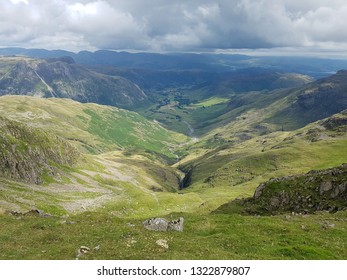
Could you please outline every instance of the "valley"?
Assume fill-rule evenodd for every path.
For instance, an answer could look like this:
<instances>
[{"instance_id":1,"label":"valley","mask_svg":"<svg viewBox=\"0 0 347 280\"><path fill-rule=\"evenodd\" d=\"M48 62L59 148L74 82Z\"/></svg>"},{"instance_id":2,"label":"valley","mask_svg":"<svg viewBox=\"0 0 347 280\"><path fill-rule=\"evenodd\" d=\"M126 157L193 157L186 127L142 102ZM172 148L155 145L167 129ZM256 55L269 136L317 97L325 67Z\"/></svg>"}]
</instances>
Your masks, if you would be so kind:
<instances>
[{"instance_id":1,"label":"valley","mask_svg":"<svg viewBox=\"0 0 347 280\"><path fill-rule=\"evenodd\" d=\"M242 203L253 196L258 186L272 180L340 166L347 162L347 71L336 69L335 74L323 76L322 71L311 76L304 66L297 72L286 72L277 68L296 67L287 61L270 68L271 59L252 59L248 57L168 55L114 54L100 52L85 54L82 64L82 54L61 58L23 57L22 52L0 57L0 218L3 225L0 229L0 259L74 259L76 250L81 246L99 247L83 255L81 259L346 259L347 190L342 188L338 195L337 209L331 211L327 208L310 211L293 207L277 212L262 210L268 201L262 202L260 210L245 211L259 206ZM143 228L142 222L150 217L185 218L184 232L150 232ZM347 174L342 168L338 183L343 184L347 181ZM156 244L158 239L165 239L169 245L167 249ZM283 179L283 192L295 188ZM343 63L339 61L323 64L329 68ZM279 198L269 187L269 199ZM322 184L326 179L321 176L313 186ZM37 208L41 214L26 214ZM90 63L97 57L99 63Z\"/></svg>"}]
</instances>

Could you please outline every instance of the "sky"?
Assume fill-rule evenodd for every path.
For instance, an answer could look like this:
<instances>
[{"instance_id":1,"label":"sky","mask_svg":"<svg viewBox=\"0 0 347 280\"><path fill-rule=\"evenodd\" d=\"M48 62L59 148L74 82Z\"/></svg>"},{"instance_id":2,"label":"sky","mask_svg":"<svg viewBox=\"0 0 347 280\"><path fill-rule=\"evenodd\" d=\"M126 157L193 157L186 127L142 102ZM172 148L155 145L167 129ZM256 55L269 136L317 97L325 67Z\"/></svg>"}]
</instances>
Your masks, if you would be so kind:
<instances>
[{"instance_id":1,"label":"sky","mask_svg":"<svg viewBox=\"0 0 347 280\"><path fill-rule=\"evenodd\" d=\"M14 47L60 49L72 51L107 49L158 52L234 52L273 53L277 52L290 53L313 53L345 55L347 48L347 1L343 0L221 0L217 1L205 0L77 0L0 0L0 47Z\"/></svg>"}]
</instances>

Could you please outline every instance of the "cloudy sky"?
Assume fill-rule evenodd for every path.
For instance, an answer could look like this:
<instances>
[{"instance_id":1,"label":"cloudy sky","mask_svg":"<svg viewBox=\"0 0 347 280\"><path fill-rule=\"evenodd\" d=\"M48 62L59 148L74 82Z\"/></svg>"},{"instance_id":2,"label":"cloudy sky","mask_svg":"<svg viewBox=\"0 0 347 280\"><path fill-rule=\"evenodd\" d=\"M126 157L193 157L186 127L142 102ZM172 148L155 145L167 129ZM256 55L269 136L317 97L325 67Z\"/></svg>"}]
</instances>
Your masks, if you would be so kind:
<instances>
[{"instance_id":1,"label":"cloudy sky","mask_svg":"<svg viewBox=\"0 0 347 280\"><path fill-rule=\"evenodd\" d=\"M250 51L274 52L278 51L295 52L311 52L344 53L347 48L347 0L221 0L217 1L205 0L42 0L0 0L0 47L15 47L61 49L74 51L104 49L150 51L154 52L173 51L216 51L224 52L246 49Z\"/></svg>"}]
</instances>

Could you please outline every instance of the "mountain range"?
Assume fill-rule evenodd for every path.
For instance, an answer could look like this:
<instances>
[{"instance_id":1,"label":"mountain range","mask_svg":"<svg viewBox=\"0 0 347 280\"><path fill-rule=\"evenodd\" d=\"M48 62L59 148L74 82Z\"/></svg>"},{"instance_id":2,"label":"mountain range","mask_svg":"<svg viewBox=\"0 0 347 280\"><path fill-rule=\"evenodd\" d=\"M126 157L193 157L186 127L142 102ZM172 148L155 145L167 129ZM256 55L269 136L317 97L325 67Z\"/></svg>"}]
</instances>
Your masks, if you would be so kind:
<instances>
[{"instance_id":1,"label":"mountain range","mask_svg":"<svg viewBox=\"0 0 347 280\"><path fill-rule=\"evenodd\" d=\"M285 258L340 259L346 257L343 222L346 218L346 183L347 129L347 71L336 67L345 66L345 61L304 58L284 59L236 55L198 54L135 54L106 51L73 53L61 51L1 49L0 67L0 216L6 225L0 232L2 240L20 239L16 254L7 241L2 243L3 258L74 259L72 246L81 246L80 242L88 242L88 246L101 245L102 251L85 254L85 258L206 258L226 259L235 258ZM158 217L185 217L186 228L184 233L149 233L141 227L143 218ZM165 238L170 244L166 250L154 244L157 238ZM44 213L49 219L28 215L28 213ZM329 230L328 235L321 235L321 220L325 231ZM36 244L38 249L26 249L29 244ZM64 250L55 249L58 240ZM263 244L262 251L255 245ZM109 248L118 247L117 253Z\"/></svg>"}]
</instances>

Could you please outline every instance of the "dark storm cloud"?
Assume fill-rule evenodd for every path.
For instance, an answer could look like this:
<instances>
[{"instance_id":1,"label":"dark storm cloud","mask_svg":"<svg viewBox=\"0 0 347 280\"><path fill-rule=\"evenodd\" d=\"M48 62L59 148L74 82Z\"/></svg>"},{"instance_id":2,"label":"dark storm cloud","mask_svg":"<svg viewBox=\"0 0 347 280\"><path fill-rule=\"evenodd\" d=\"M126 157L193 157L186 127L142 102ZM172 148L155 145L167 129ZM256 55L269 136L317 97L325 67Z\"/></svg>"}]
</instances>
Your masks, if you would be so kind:
<instances>
[{"instance_id":1,"label":"dark storm cloud","mask_svg":"<svg viewBox=\"0 0 347 280\"><path fill-rule=\"evenodd\" d=\"M218 1L196 0L181 1L154 0L150 1L136 0L54 0L50 1L38 0L1 0L0 5L0 42L4 46L42 47L51 49L58 48L73 50L106 48L111 49L131 49L155 51L184 51L226 49L289 48L308 48L336 50L345 50L347 38L346 20L347 16L347 2L340 0L310 0L306 1L292 0L222 0Z\"/></svg>"}]
</instances>

